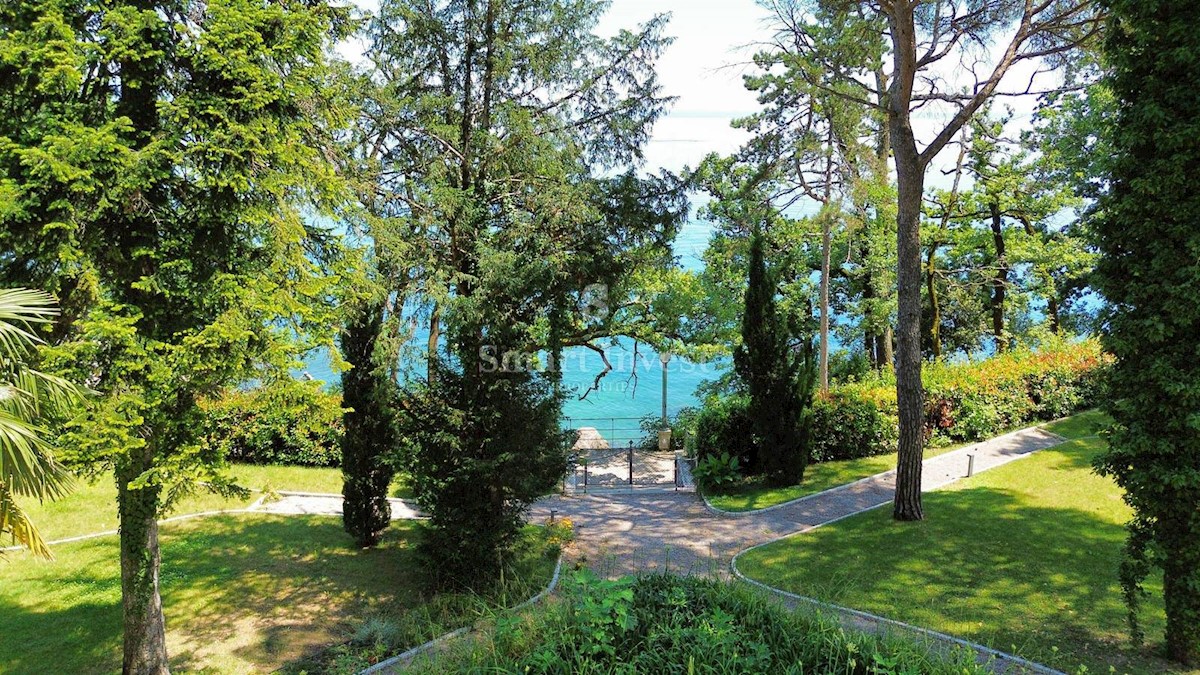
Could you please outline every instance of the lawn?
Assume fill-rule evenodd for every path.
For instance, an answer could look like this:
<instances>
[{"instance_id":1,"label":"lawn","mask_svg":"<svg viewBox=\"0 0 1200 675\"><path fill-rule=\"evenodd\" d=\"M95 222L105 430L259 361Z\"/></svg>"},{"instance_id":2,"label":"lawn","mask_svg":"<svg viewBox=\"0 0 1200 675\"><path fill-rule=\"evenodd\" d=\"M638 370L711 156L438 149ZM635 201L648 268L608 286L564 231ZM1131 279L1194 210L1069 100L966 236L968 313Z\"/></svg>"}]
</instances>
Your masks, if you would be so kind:
<instances>
[{"instance_id":1,"label":"lawn","mask_svg":"<svg viewBox=\"0 0 1200 675\"><path fill-rule=\"evenodd\" d=\"M78 480L70 494L59 500L40 504L26 501L23 505L47 542L80 535L117 529L116 488L110 476L102 476L94 482ZM236 464L230 472L240 486L256 490L292 491L340 494L342 489L342 476L340 468ZM203 490L180 501L172 510L171 516L223 509L235 509L247 507L262 495L254 492L246 499L229 499ZM411 497L402 476L393 483L393 497Z\"/></svg>"},{"instance_id":2,"label":"lawn","mask_svg":"<svg viewBox=\"0 0 1200 675\"><path fill-rule=\"evenodd\" d=\"M1176 672L1152 653L1160 648L1163 629L1161 583L1150 583L1144 618L1148 636L1157 643L1140 651L1128 647L1124 607L1116 577L1129 513L1115 484L1091 472L1091 460L1105 445L1095 434L1104 422L1099 414L1089 413L1049 425L1049 430L1074 440L925 495L926 520L916 523L894 523L887 509L878 509L751 551L738 560L739 569L750 577L787 590L967 638L1071 672L1083 663L1092 672L1153 673Z\"/></svg>"},{"instance_id":3,"label":"lawn","mask_svg":"<svg viewBox=\"0 0 1200 675\"><path fill-rule=\"evenodd\" d=\"M462 596L422 597L419 564L412 551L421 525L413 521L394 522L377 550L359 550L352 547L338 517L231 514L167 524L162 527L162 591L173 670L177 672L238 673L303 669L314 654L343 641L367 619L385 617L396 627L398 644L416 644L476 617L483 601ZM37 561L23 552L7 554L0 571L0 673L108 673L120 670L121 620L117 537L107 537L55 546L55 562ZM554 549L534 534L520 566L526 583L506 596L509 601L520 601L548 582L555 558ZM349 673L366 664L350 664Z\"/></svg>"},{"instance_id":4,"label":"lawn","mask_svg":"<svg viewBox=\"0 0 1200 675\"><path fill-rule=\"evenodd\" d=\"M719 494L705 494L711 505L724 511L739 512L766 508L826 490L894 469L897 462L897 453L855 459L821 462L808 465L801 484L779 488L766 487L759 479L749 478L725 489ZM960 448L961 445L925 449L924 456L928 458Z\"/></svg>"}]
</instances>

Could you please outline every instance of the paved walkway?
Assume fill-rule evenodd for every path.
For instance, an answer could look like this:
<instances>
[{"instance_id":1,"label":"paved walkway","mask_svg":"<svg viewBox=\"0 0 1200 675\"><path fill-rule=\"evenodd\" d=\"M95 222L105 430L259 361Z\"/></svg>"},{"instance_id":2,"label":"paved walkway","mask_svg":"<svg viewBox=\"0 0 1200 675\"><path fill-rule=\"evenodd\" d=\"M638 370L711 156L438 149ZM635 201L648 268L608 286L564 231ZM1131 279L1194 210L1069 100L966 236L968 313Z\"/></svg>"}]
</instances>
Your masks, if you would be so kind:
<instances>
[{"instance_id":1,"label":"paved walkway","mask_svg":"<svg viewBox=\"0 0 1200 675\"><path fill-rule=\"evenodd\" d=\"M551 515L571 517L578 531L570 555L608 578L645 571L670 571L728 577L730 560L741 550L842 518L893 501L895 471L890 471L768 510L743 514L721 514L712 512L694 492L631 492L594 495L554 496L539 501L530 511L530 521L541 522ZM1063 439L1037 427L1018 431L925 460L923 472L923 490L934 490L966 476L969 455L974 455L976 473L1022 458L1029 453L1061 443Z\"/></svg>"}]
</instances>

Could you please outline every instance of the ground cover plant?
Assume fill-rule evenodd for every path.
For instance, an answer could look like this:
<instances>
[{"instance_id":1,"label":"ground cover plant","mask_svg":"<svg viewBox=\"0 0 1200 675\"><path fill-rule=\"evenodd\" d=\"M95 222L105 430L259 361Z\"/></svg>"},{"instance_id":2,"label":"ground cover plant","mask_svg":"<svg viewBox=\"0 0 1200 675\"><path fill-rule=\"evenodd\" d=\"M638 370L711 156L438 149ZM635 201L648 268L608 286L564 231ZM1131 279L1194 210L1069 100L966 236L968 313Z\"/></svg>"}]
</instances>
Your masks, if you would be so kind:
<instances>
[{"instance_id":1,"label":"ground cover plant","mask_svg":"<svg viewBox=\"0 0 1200 675\"><path fill-rule=\"evenodd\" d=\"M739 569L748 576L783 589L967 638L1071 672L1083 664L1092 672L1158 673L1174 672L1150 650L1130 650L1125 629L1125 610L1117 577L1128 510L1115 483L1092 472L1091 463L1106 445L1097 434L1107 420L1094 412L1049 425L1050 430L1073 440L925 495L929 516L921 523L894 523L886 510L877 509L747 553L738 560ZM1164 628L1160 614L1147 613L1147 633L1158 648ZM1150 582L1148 605L1161 609L1161 582Z\"/></svg>"},{"instance_id":2,"label":"ground cover plant","mask_svg":"<svg viewBox=\"0 0 1200 675\"><path fill-rule=\"evenodd\" d=\"M287 671L327 672L340 664L353 673L380 658L458 627L501 605L512 605L534 594L549 581L558 548L537 530L528 530L508 584L491 596L426 594L415 549L422 525L417 521L394 521L376 548L366 551L349 545L338 517L234 514L166 524L162 528L162 556L170 565L161 580L171 666L177 672L233 673ZM55 562L36 561L26 552L8 553L0 569L0 671L11 674L56 672L109 673L120 670L121 618L117 538L107 537L54 546ZM353 648L343 644L374 625L389 626L390 643Z\"/></svg>"},{"instance_id":3,"label":"ground cover plant","mask_svg":"<svg viewBox=\"0 0 1200 675\"><path fill-rule=\"evenodd\" d=\"M831 619L788 610L747 587L703 578L653 575L602 582L586 572L565 579L560 593L542 610L499 616L480 633L430 657L418 658L410 670L426 673L468 672L589 673L913 673L966 675L988 672L964 653L936 654L915 643L848 632Z\"/></svg>"}]
</instances>

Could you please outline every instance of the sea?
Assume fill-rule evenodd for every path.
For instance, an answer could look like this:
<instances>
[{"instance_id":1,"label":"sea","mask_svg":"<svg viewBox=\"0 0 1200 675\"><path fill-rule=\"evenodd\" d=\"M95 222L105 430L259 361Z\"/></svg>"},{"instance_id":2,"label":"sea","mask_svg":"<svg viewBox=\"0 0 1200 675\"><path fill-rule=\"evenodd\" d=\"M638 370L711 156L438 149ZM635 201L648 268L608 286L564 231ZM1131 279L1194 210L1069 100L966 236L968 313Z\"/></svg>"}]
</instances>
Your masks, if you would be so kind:
<instances>
[{"instance_id":1,"label":"sea","mask_svg":"<svg viewBox=\"0 0 1200 675\"><path fill-rule=\"evenodd\" d=\"M601 426L612 420L630 420L661 414L664 398L669 416L685 408L698 406L697 388L704 382L717 379L731 366L727 359L704 363L696 363L672 354L664 367L659 354L644 343L636 345L629 338L618 338L616 343L605 347L605 356L614 368L600 382L595 390L587 392L604 368L603 359L592 350L579 346L564 351L561 367L564 386L571 392L564 405L563 416L570 421L570 426ZM702 256L711 236L712 224L700 219L691 219L681 227L674 244L674 254L685 269L698 270L703 267ZM313 378L329 383L336 382L338 376L332 371L328 354L315 353L305 361L304 372ZM663 369L667 372L665 390L663 384Z\"/></svg>"}]
</instances>

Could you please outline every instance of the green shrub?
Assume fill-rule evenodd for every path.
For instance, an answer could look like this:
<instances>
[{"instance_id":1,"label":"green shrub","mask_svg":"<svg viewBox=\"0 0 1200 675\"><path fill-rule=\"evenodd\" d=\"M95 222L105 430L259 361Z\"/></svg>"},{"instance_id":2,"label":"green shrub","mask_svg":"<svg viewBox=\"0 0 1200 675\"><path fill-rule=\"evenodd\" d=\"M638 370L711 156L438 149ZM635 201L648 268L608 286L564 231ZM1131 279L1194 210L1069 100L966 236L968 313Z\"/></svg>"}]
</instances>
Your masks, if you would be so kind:
<instances>
[{"instance_id":1,"label":"green shrub","mask_svg":"<svg viewBox=\"0 0 1200 675\"><path fill-rule=\"evenodd\" d=\"M1060 418L1098 404L1102 394L1103 374L1111 361L1094 339L1075 342L1062 341L1044 345L1040 351L1018 350L975 363L930 364L924 370L926 393L926 432L931 444L982 440L1023 425ZM812 462L844 460L894 452L899 432L894 379L873 375L860 381L834 386L827 396L818 396L814 403ZM727 452L738 457L751 475L753 457L748 438L752 434L744 398L710 399L697 417L696 441L699 458Z\"/></svg>"},{"instance_id":2,"label":"green shrub","mask_svg":"<svg viewBox=\"0 0 1200 675\"><path fill-rule=\"evenodd\" d=\"M669 416L665 425L660 414L651 414L643 416L639 421L639 427L644 435L638 443L638 448L644 451L658 452L658 431L669 428L672 432L672 449L688 450L684 445L685 439L694 438L696 423L700 410L692 407L684 407L673 415Z\"/></svg>"},{"instance_id":3,"label":"green shrub","mask_svg":"<svg viewBox=\"0 0 1200 675\"><path fill-rule=\"evenodd\" d=\"M653 575L609 581L598 579L586 571L564 578L557 600L522 617L499 616L485 633L414 662L410 671L434 673L475 672L533 673L801 673L973 675L991 671L966 648L942 653L899 638L875 636L847 630L831 618L788 609L745 586L697 577Z\"/></svg>"},{"instance_id":4,"label":"green shrub","mask_svg":"<svg viewBox=\"0 0 1200 675\"><path fill-rule=\"evenodd\" d=\"M204 442L234 461L261 464L282 464L335 467L340 465L341 457L340 448L343 412L340 395L321 391L321 382L303 382L290 379L280 379L252 389L227 391L223 396L200 403L205 421Z\"/></svg>"},{"instance_id":5,"label":"green shrub","mask_svg":"<svg viewBox=\"0 0 1200 675\"><path fill-rule=\"evenodd\" d=\"M898 435L898 420L894 406L894 391L891 398L892 407L882 406L876 400L865 394L863 388L848 386L831 391L827 397L818 396L814 403L813 438L812 462L852 459L888 453L895 451Z\"/></svg>"},{"instance_id":6,"label":"green shrub","mask_svg":"<svg viewBox=\"0 0 1200 675\"><path fill-rule=\"evenodd\" d=\"M978 363L960 364L937 364L925 368L927 434L959 442L979 440L1025 424L1058 418L1097 404L1103 372L1110 360L1095 339L1080 342L1060 342L1043 346L1040 351L1018 350L1002 354Z\"/></svg>"},{"instance_id":7,"label":"green shrub","mask_svg":"<svg viewBox=\"0 0 1200 675\"><path fill-rule=\"evenodd\" d=\"M697 460L702 461L707 457L720 455L726 453L738 458L743 470L751 474L757 465L757 458L753 441L754 429L749 411L749 398L741 395L735 395L722 398L711 398L696 417L695 430L695 447Z\"/></svg>"},{"instance_id":8,"label":"green shrub","mask_svg":"<svg viewBox=\"0 0 1200 675\"><path fill-rule=\"evenodd\" d=\"M705 491L714 490L730 485L738 481L741 477L738 458L726 452L719 455L711 454L698 461L692 472L695 483Z\"/></svg>"}]
</instances>

